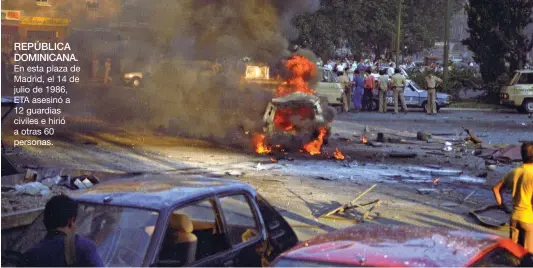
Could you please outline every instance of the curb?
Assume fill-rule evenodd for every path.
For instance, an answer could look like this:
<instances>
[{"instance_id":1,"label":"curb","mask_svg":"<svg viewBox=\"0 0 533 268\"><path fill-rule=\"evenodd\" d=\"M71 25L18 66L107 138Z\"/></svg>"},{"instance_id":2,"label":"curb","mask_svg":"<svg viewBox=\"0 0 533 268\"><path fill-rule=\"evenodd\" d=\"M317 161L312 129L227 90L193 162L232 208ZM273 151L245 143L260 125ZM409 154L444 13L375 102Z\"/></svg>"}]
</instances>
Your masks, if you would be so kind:
<instances>
[{"instance_id":1,"label":"curb","mask_svg":"<svg viewBox=\"0 0 533 268\"><path fill-rule=\"evenodd\" d=\"M442 110L459 111L492 111L497 112L510 111L514 111L513 109L509 109L493 108L457 108L443 107Z\"/></svg>"}]
</instances>

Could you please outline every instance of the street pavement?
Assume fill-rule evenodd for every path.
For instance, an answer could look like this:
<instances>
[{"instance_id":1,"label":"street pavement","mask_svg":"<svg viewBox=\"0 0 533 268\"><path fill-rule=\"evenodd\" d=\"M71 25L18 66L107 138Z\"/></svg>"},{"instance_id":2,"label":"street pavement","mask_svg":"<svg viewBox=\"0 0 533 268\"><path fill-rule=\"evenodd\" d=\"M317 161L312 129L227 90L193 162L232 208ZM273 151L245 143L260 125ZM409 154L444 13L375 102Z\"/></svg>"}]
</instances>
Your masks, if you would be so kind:
<instances>
[{"instance_id":1,"label":"street pavement","mask_svg":"<svg viewBox=\"0 0 533 268\"><path fill-rule=\"evenodd\" d=\"M429 116L420 110L414 110L406 114L402 114L394 115L390 112L386 114L381 114L374 112L368 113L364 112L358 113L345 113L338 115L334 124L339 126L349 122L355 122L376 127L381 127L399 131L405 131L414 132L423 131L427 133L440 134L451 139L457 138L465 133L462 128L472 129L484 142L492 144L514 144L518 143L522 140L533 140L533 119L528 118L527 114L520 114L512 110L494 111L459 111L442 109L440 113L436 116Z\"/></svg>"}]
</instances>

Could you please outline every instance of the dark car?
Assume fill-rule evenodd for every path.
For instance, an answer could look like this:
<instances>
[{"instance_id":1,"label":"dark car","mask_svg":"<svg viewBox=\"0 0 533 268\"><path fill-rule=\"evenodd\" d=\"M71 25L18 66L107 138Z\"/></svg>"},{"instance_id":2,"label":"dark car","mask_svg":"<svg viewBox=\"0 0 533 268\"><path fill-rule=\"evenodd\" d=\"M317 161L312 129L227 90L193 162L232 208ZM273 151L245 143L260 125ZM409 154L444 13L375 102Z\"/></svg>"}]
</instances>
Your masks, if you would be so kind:
<instances>
[{"instance_id":1,"label":"dark car","mask_svg":"<svg viewBox=\"0 0 533 268\"><path fill-rule=\"evenodd\" d=\"M382 267L467 267L471 266L488 267L507 267L519 265L521 259L528 251L508 239L495 235L471 231L453 230L442 228L430 228L410 226L370 225L350 227L319 236L302 243L283 254L272 265L276 267L311 267L324 266L369 267L373 266Z\"/></svg>"},{"instance_id":2,"label":"dark car","mask_svg":"<svg viewBox=\"0 0 533 268\"><path fill-rule=\"evenodd\" d=\"M181 175L145 175L98 184L92 188L71 196L80 203L77 221L77 233L94 241L105 265L134 267L141 266L260 266L273 260L284 251L296 245L298 241L294 231L277 211L249 185L237 181L196 175ZM28 235L19 240L11 252L24 252L44 237L45 231L42 219L38 218L29 228Z\"/></svg>"}]
</instances>

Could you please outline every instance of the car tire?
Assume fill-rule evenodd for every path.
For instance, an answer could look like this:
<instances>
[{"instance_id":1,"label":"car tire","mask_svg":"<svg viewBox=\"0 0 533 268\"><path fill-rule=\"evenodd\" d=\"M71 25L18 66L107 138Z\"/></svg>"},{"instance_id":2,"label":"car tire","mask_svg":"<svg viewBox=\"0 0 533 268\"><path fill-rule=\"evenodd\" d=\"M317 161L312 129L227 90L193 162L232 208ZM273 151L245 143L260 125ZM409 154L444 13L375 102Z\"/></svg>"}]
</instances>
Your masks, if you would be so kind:
<instances>
[{"instance_id":1,"label":"car tire","mask_svg":"<svg viewBox=\"0 0 533 268\"><path fill-rule=\"evenodd\" d=\"M140 88L142 85L142 81L139 77L135 77L132 79L131 86L134 88Z\"/></svg>"},{"instance_id":2,"label":"car tire","mask_svg":"<svg viewBox=\"0 0 533 268\"><path fill-rule=\"evenodd\" d=\"M348 102L348 98L346 94L347 93L343 93L342 98L342 107L341 112L349 112L350 104Z\"/></svg>"},{"instance_id":3,"label":"car tire","mask_svg":"<svg viewBox=\"0 0 533 268\"><path fill-rule=\"evenodd\" d=\"M522 106L522 110L526 113L533 113L533 99L527 99L523 101Z\"/></svg>"},{"instance_id":4,"label":"car tire","mask_svg":"<svg viewBox=\"0 0 533 268\"><path fill-rule=\"evenodd\" d=\"M372 102L372 110L374 111L378 111L379 109L379 101L375 99L373 99Z\"/></svg>"}]
</instances>

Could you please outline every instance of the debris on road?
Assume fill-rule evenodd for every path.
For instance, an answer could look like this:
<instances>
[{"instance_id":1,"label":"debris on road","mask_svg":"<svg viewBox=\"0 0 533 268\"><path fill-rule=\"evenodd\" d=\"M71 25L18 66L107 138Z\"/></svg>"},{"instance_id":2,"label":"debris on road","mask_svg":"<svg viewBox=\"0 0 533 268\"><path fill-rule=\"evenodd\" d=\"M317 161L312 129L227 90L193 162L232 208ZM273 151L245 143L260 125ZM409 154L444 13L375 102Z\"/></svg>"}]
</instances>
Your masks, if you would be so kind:
<instances>
[{"instance_id":1,"label":"debris on road","mask_svg":"<svg viewBox=\"0 0 533 268\"><path fill-rule=\"evenodd\" d=\"M397 152L393 152L389 154L390 157L395 158L413 158L417 157L417 154L415 153L405 153Z\"/></svg>"},{"instance_id":2,"label":"debris on road","mask_svg":"<svg viewBox=\"0 0 533 268\"><path fill-rule=\"evenodd\" d=\"M459 204L452 202L444 202L440 204L440 206L445 207L446 207L450 208L459 206Z\"/></svg>"},{"instance_id":3,"label":"debris on road","mask_svg":"<svg viewBox=\"0 0 533 268\"><path fill-rule=\"evenodd\" d=\"M466 202L467 200L468 199L477 191L473 190L472 192L463 199L462 203Z\"/></svg>"},{"instance_id":4,"label":"debris on road","mask_svg":"<svg viewBox=\"0 0 533 268\"><path fill-rule=\"evenodd\" d=\"M244 173L240 171L232 170L230 171L226 171L225 174L228 175L238 177L243 175Z\"/></svg>"},{"instance_id":5,"label":"debris on road","mask_svg":"<svg viewBox=\"0 0 533 268\"><path fill-rule=\"evenodd\" d=\"M428 141L432 138L431 134L428 134L421 131L420 131L418 132L417 133L417 140L424 141Z\"/></svg>"},{"instance_id":6,"label":"debris on road","mask_svg":"<svg viewBox=\"0 0 533 268\"><path fill-rule=\"evenodd\" d=\"M451 189L445 189L427 188L417 188L416 190L419 194L424 195L425 195L432 193L448 193L452 191Z\"/></svg>"},{"instance_id":7,"label":"debris on road","mask_svg":"<svg viewBox=\"0 0 533 268\"><path fill-rule=\"evenodd\" d=\"M17 185L15 187L16 193L18 194L37 195L46 196L50 194L50 189L46 186L39 182L30 182L25 184Z\"/></svg>"},{"instance_id":8,"label":"debris on road","mask_svg":"<svg viewBox=\"0 0 533 268\"><path fill-rule=\"evenodd\" d=\"M476 135L474 131L469 129L467 129L463 127L464 131L471 137L467 138L467 141L470 141L474 143L475 144L479 144L483 143Z\"/></svg>"},{"instance_id":9,"label":"debris on road","mask_svg":"<svg viewBox=\"0 0 533 268\"><path fill-rule=\"evenodd\" d=\"M341 212L345 212L343 211L347 209L346 208L351 206L361 198L377 186L377 184L374 184L369 188L358 196L353 200L347 204L340 206L333 210L325 214L325 216L330 216L336 213ZM320 218L322 216L321 214Z\"/></svg>"},{"instance_id":10,"label":"debris on road","mask_svg":"<svg viewBox=\"0 0 533 268\"><path fill-rule=\"evenodd\" d=\"M479 222L483 226L495 228L499 228L508 224L509 218L508 212L501 207L497 205L491 205L486 207L474 210L469 212L469 216L470 215Z\"/></svg>"}]
</instances>

